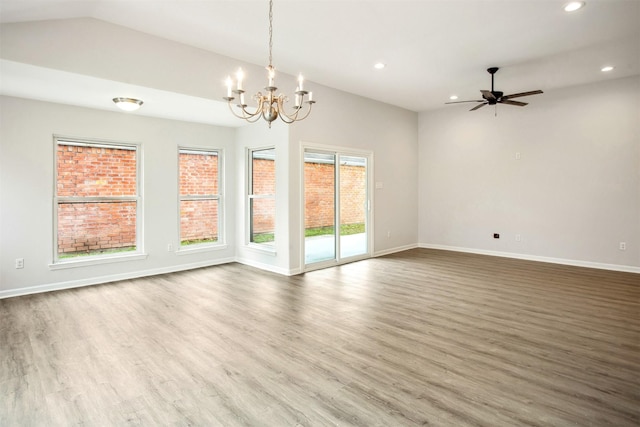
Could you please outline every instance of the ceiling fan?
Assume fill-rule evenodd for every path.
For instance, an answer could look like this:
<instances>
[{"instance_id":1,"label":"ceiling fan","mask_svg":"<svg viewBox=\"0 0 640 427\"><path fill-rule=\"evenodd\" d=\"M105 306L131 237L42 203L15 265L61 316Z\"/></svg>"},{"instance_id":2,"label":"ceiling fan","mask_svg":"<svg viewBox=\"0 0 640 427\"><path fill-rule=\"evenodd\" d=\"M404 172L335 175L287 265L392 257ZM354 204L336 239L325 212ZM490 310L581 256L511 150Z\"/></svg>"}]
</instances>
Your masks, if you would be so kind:
<instances>
[{"instance_id":1,"label":"ceiling fan","mask_svg":"<svg viewBox=\"0 0 640 427\"><path fill-rule=\"evenodd\" d=\"M486 70L491 74L491 90L481 90L483 100L478 100L458 101L448 102L445 104L450 104L474 102L479 102L480 104L469 110L474 111L486 105L491 105L504 104L518 106L522 107L527 105L527 103L518 101L514 101L511 99L515 98L539 94L543 94L543 90L537 90L507 95L503 95L503 92L494 90L494 74L500 69L497 67L491 67Z\"/></svg>"}]
</instances>

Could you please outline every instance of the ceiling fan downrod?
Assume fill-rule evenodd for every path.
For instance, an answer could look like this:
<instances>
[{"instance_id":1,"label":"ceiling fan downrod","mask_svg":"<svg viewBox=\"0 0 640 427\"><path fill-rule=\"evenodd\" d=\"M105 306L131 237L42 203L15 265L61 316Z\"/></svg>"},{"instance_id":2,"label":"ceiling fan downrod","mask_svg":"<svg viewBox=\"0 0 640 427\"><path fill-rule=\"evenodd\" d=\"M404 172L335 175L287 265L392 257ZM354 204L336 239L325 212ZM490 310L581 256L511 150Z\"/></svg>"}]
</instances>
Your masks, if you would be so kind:
<instances>
[{"instance_id":1,"label":"ceiling fan downrod","mask_svg":"<svg viewBox=\"0 0 640 427\"><path fill-rule=\"evenodd\" d=\"M494 90L494 75L499 69L499 67L491 67L486 70L491 74L491 91L493 94Z\"/></svg>"}]
</instances>

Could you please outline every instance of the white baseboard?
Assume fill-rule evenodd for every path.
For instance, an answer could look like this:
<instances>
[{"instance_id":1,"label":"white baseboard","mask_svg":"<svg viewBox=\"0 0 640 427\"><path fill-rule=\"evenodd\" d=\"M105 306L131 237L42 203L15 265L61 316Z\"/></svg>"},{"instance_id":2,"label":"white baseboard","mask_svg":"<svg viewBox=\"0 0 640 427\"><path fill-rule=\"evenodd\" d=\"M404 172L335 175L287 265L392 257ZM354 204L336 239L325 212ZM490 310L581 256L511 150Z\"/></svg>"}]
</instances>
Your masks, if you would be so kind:
<instances>
[{"instance_id":1,"label":"white baseboard","mask_svg":"<svg viewBox=\"0 0 640 427\"><path fill-rule=\"evenodd\" d=\"M79 287L101 284L111 282L193 269L235 262L286 276L290 276L302 273L303 268L286 269L241 258L230 257L226 258L167 267L82 279L8 290L0 291L0 299ZM374 252L373 258L416 248L423 248L461 252L534 261L607 270L634 273L640 274L640 267L582 261L514 253L484 250L451 246L420 243L421 244L412 244Z\"/></svg>"},{"instance_id":2,"label":"white baseboard","mask_svg":"<svg viewBox=\"0 0 640 427\"><path fill-rule=\"evenodd\" d=\"M299 269L287 269L267 264L262 263L244 258L235 258L234 261L244 265L250 266L256 268L267 271L287 276L295 275L300 273Z\"/></svg>"},{"instance_id":3,"label":"white baseboard","mask_svg":"<svg viewBox=\"0 0 640 427\"><path fill-rule=\"evenodd\" d=\"M387 255L412 249L419 247L418 244L409 244L411 245L406 245L389 249L374 252L373 257L377 257Z\"/></svg>"},{"instance_id":4,"label":"white baseboard","mask_svg":"<svg viewBox=\"0 0 640 427\"><path fill-rule=\"evenodd\" d=\"M592 262L576 260L557 258L523 254L476 249L443 245L419 243L418 247L423 248L444 250L469 253L518 259L541 262L599 269L635 273L640 273L640 267Z\"/></svg>"},{"instance_id":5,"label":"white baseboard","mask_svg":"<svg viewBox=\"0 0 640 427\"><path fill-rule=\"evenodd\" d=\"M200 262L160 268L111 275L61 282L3 291L0 291L0 299L39 293L68 289L107 283L112 282L175 272L234 262L236 258L223 258L225 259L209 260Z\"/></svg>"}]
</instances>

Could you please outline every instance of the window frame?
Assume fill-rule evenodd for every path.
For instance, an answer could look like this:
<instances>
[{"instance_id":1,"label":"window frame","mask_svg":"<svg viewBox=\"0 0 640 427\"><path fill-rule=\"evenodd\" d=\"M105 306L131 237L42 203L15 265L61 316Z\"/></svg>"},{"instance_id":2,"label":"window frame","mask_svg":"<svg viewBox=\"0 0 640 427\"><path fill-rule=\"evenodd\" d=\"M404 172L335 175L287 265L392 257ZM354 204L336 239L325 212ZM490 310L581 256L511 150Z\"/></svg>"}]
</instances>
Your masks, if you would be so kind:
<instances>
[{"instance_id":1,"label":"window frame","mask_svg":"<svg viewBox=\"0 0 640 427\"><path fill-rule=\"evenodd\" d=\"M54 171L53 188L53 228L52 263L48 265L52 269L57 269L147 258L144 252L143 223L144 219L143 206L142 160L143 162L141 144L137 143L87 138L69 137L61 135L53 135L53 166ZM136 202L136 223L135 228L136 236L135 243L136 249L132 251L127 251L105 254L97 254L65 259L61 259L59 255L58 235L59 227L58 208L61 203L103 203L106 202ZM136 194L132 196L58 196L58 149L60 145L130 150L135 152L136 166Z\"/></svg>"},{"instance_id":2,"label":"window frame","mask_svg":"<svg viewBox=\"0 0 640 427\"><path fill-rule=\"evenodd\" d=\"M271 253L275 253L277 237L276 230L276 217L277 213L276 204L276 194L277 188L276 167L277 151L275 146L248 148L246 152L247 166L246 209L246 222L245 245L249 247L265 251ZM273 240L269 242L259 243L252 241L253 234L252 229L253 222L252 211L253 200L259 200L261 199L274 200L274 210L273 214L274 226L274 235ZM254 152L273 150L274 154L274 194L253 194L253 168Z\"/></svg>"},{"instance_id":3,"label":"window frame","mask_svg":"<svg viewBox=\"0 0 640 427\"><path fill-rule=\"evenodd\" d=\"M177 245L178 249L178 253L191 253L204 250L213 249L220 249L226 247L226 234L224 230L224 183L223 179L224 175L224 150L220 148L185 146L178 146L178 159L177 157L178 169L177 179L178 185L177 197L178 201L177 206L178 213L177 230L178 240ZM180 181L180 155L183 151L191 154L210 153L216 153L218 160L218 169L217 173L218 185L218 194L204 195L190 195L184 196L181 194ZM181 223L181 202L183 201L216 200L218 205L217 220L217 241L213 242L205 242L182 246Z\"/></svg>"}]
</instances>

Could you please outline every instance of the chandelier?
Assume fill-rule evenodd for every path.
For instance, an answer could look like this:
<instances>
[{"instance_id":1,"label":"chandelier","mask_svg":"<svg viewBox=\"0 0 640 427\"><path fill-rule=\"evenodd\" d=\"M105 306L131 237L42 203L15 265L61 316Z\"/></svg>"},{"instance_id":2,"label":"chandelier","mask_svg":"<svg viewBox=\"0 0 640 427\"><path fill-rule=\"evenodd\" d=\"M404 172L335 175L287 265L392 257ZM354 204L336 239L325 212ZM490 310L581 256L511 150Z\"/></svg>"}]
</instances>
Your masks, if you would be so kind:
<instances>
[{"instance_id":1,"label":"chandelier","mask_svg":"<svg viewBox=\"0 0 640 427\"><path fill-rule=\"evenodd\" d=\"M244 73L240 68L236 74L235 90L234 83L230 76L226 78L227 96L222 98L227 101L231 112L237 117L252 123L257 121L261 117L268 122L269 128L274 120L279 117L284 122L288 124L305 119L310 114L313 103L312 92L304 91L304 80L301 73L298 77L298 85L294 93L294 107L288 114L283 105L290 99L281 93L276 96L277 87L274 86L275 70L272 64L273 30L273 1L269 0L269 64L266 68L268 75L268 85L264 88L265 94L258 92L253 97L257 103L257 109L253 112L248 111L245 101L245 92L243 88ZM238 100L234 107L233 102L237 96ZM308 100L304 99L308 94Z\"/></svg>"}]
</instances>

